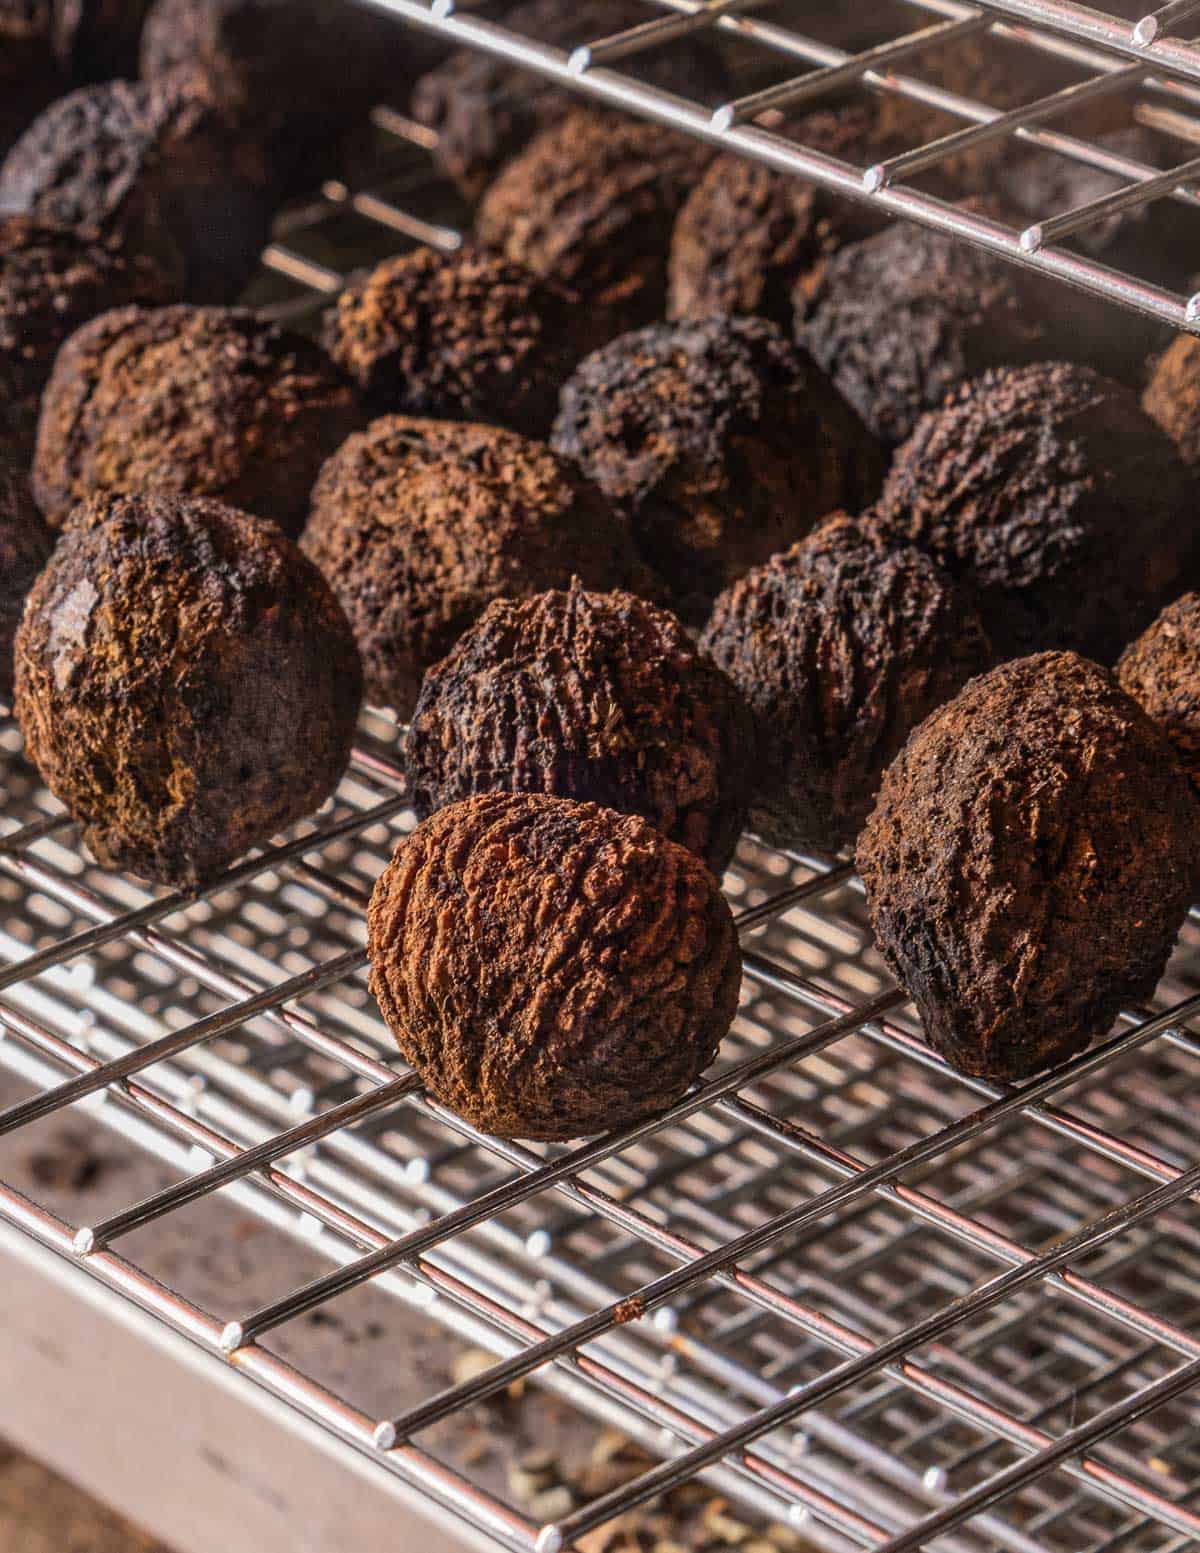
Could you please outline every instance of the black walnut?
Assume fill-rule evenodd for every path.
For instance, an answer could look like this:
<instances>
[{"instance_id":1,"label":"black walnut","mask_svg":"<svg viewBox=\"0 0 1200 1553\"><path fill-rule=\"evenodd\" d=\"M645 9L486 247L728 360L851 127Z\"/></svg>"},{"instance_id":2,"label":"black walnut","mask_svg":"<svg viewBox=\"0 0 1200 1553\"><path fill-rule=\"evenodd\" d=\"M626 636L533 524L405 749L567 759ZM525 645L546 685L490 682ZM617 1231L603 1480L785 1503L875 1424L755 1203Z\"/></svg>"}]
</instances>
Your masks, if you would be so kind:
<instances>
[{"instance_id":1,"label":"black walnut","mask_svg":"<svg viewBox=\"0 0 1200 1553\"><path fill-rule=\"evenodd\" d=\"M581 296L583 306L604 317L608 336L647 324L665 312L668 250L676 214L687 192L712 158L711 148L684 135L644 121L579 110L541 134L496 177L477 208L475 230L478 240L539 275L558 280Z\"/></svg>"},{"instance_id":2,"label":"black walnut","mask_svg":"<svg viewBox=\"0 0 1200 1553\"><path fill-rule=\"evenodd\" d=\"M1029 363L1058 354L1048 298L1023 281L1020 270L958 239L906 223L897 223L832 255L818 276L806 275L794 293L796 336L875 435L892 446L909 437L922 413L938 408L951 388L991 367Z\"/></svg>"},{"instance_id":3,"label":"black walnut","mask_svg":"<svg viewBox=\"0 0 1200 1553\"><path fill-rule=\"evenodd\" d=\"M973 681L920 725L884 778L877 804L859 840L858 859L875 936L886 961L919 1008L928 1042L957 1069L975 1075L1014 1081L1072 1056L1108 1031L1120 1010L1152 996L1198 882L1194 848L1200 810L1163 734L1102 667L1071 653L1047 653L1008 662Z\"/></svg>"},{"instance_id":4,"label":"black walnut","mask_svg":"<svg viewBox=\"0 0 1200 1553\"><path fill-rule=\"evenodd\" d=\"M1084 367L1045 362L1020 368L994 369L952 391L943 408L925 415L897 453L873 518L890 542L920 547L974 591L985 628L999 657L1019 656L1043 648L1069 648L1111 664L1123 648L1195 574L1197 546L1188 473L1167 436L1142 412L1132 391Z\"/></svg>"},{"instance_id":5,"label":"black walnut","mask_svg":"<svg viewBox=\"0 0 1200 1553\"><path fill-rule=\"evenodd\" d=\"M1200 595L1191 592L1169 604L1149 627L1128 646L1117 662L1116 675L1121 685L1165 733L1194 786L1200 791Z\"/></svg>"},{"instance_id":6,"label":"black walnut","mask_svg":"<svg viewBox=\"0 0 1200 1553\"><path fill-rule=\"evenodd\" d=\"M77 509L30 596L17 640L16 707L28 752L47 784L84 828L84 840L101 864L172 886L207 882L248 849L318 808L335 787L347 763L361 695L361 672L349 625L321 576L276 527L203 497L101 497Z\"/></svg>"},{"instance_id":7,"label":"black walnut","mask_svg":"<svg viewBox=\"0 0 1200 1553\"><path fill-rule=\"evenodd\" d=\"M174 291L197 301L227 301L236 296L254 271L278 196L262 146L229 124L208 95L188 80L173 79L150 83L115 80L81 88L49 105L29 126L0 165L0 209L65 226L88 228L119 239L129 252L152 255L171 278Z\"/></svg>"},{"instance_id":8,"label":"black walnut","mask_svg":"<svg viewBox=\"0 0 1200 1553\"><path fill-rule=\"evenodd\" d=\"M375 411L502 424L531 436L546 436L553 420L560 388L575 364L602 340L590 314L571 291L493 253L470 249L446 256L424 248L387 260L345 290L327 316L323 339L331 356L356 383L365 402Z\"/></svg>"},{"instance_id":9,"label":"black walnut","mask_svg":"<svg viewBox=\"0 0 1200 1553\"><path fill-rule=\"evenodd\" d=\"M852 842L869 814L885 769L923 718L991 663L988 643L969 597L927 555L910 547L886 547L869 527L839 515L821 524L803 541L748 573L718 598L701 644L729 677L755 716L758 729L758 755L751 806L751 826L771 844L836 850Z\"/></svg>"},{"instance_id":10,"label":"black walnut","mask_svg":"<svg viewBox=\"0 0 1200 1553\"><path fill-rule=\"evenodd\" d=\"M701 856L718 876L728 863L746 819L748 786L755 768L751 719L735 689L667 610L624 592L592 593L577 584L521 601L498 599L426 676L404 749L410 792L419 817L481 792L545 792L643 816L666 835Z\"/></svg>"},{"instance_id":11,"label":"black walnut","mask_svg":"<svg viewBox=\"0 0 1200 1553\"><path fill-rule=\"evenodd\" d=\"M669 586L677 611L690 622L702 623L717 593L754 565L797 540L833 509L858 509L876 495L882 464L879 446L821 371L768 320L745 317L654 325L612 341L585 359L564 388L551 444L578 465L630 518L641 553Z\"/></svg>"},{"instance_id":12,"label":"black walnut","mask_svg":"<svg viewBox=\"0 0 1200 1553\"><path fill-rule=\"evenodd\" d=\"M479 50L459 50L415 83L411 103L412 116L437 132L435 158L468 198L477 198L502 165L517 155L537 133L564 119L578 104L578 98L550 81ZM567 49L625 30L650 19L640 0L524 0L504 11L503 27L545 45ZM715 107L728 88L728 76L718 54L694 34L660 49L651 49L622 61L622 69L663 89L702 100Z\"/></svg>"},{"instance_id":13,"label":"black walnut","mask_svg":"<svg viewBox=\"0 0 1200 1553\"><path fill-rule=\"evenodd\" d=\"M316 343L249 310L176 306L154 309L130 307L101 314L71 336L60 352L44 394L34 469L34 493L49 522L59 526L76 503L98 492L184 492L215 497L277 523L289 534L297 535L305 521L310 493L323 461L361 421L353 390Z\"/></svg>"},{"instance_id":14,"label":"black walnut","mask_svg":"<svg viewBox=\"0 0 1200 1553\"><path fill-rule=\"evenodd\" d=\"M371 988L403 1054L437 1097L475 1126L503 1136L561 1141L626 1125L673 1103L711 1062L737 1008L741 958L731 912L705 864L640 818L545 795L489 794L441 809L401 842L374 890L368 920Z\"/></svg>"},{"instance_id":15,"label":"black walnut","mask_svg":"<svg viewBox=\"0 0 1200 1553\"><path fill-rule=\"evenodd\" d=\"M132 255L96 234L49 225L21 215L0 216L0 409L27 450L27 461L31 461L42 392L61 344L77 328L103 310L132 303L157 304L174 300L171 278L150 255Z\"/></svg>"},{"instance_id":16,"label":"black walnut","mask_svg":"<svg viewBox=\"0 0 1200 1553\"><path fill-rule=\"evenodd\" d=\"M328 460L316 482L302 546L330 582L350 620L364 661L368 699L408 717L417 700L422 676L497 597L518 599L568 584L575 575L594 588L640 585L648 574L638 559L626 524L572 466L541 444L501 428L397 417L383 417L352 437Z\"/></svg>"},{"instance_id":17,"label":"black walnut","mask_svg":"<svg viewBox=\"0 0 1200 1553\"><path fill-rule=\"evenodd\" d=\"M14 641L27 594L50 556L53 546L53 537L40 516L29 492L27 476L18 457L14 457L12 447L0 436L0 698L11 704L14 680L13 667Z\"/></svg>"}]
</instances>

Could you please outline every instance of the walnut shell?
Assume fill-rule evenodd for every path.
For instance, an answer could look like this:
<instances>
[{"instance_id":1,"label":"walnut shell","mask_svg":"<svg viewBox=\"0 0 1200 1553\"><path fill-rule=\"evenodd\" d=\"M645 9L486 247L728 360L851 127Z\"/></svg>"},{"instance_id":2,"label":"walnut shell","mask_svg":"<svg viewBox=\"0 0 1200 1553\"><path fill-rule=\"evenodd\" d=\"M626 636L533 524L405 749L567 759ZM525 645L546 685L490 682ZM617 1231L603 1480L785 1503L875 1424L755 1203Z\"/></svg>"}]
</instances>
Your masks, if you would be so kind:
<instances>
[{"instance_id":1,"label":"walnut shell","mask_svg":"<svg viewBox=\"0 0 1200 1553\"><path fill-rule=\"evenodd\" d=\"M175 79L151 84L116 80L82 88L54 102L31 123L0 166L0 209L71 227L86 227L119 239L130 253L151 254L172 280L172 291L198 301L226 301L237 295L253 272L268 234L277 194L263 148L249 135L233 130L210 99L189 81Z\"/></svg>"},{"instance_id":2,"label":"walnut shell","mask_svg":"<svg viewBox=\"0 0 1200 1553\"><path fill-rule=\"evenodd\" d=\"M1069 647L1108 663L1196 573L1197 547L1189 474L1166 436L1139 408L1133 392L1085 367L1046 363L1011 369L995 369L953 391L941 410L923 416L910 439L899 448L873 518L889 541L922 548L974 591L986 630L999 656L1016 656L1039 648Z\"/></svg>"},{"instance_id":3,"label":"walnut shell","mask_svg":"<svg viewBox=\"0 0 1200 1553\"><path fill-rule=\"evenodd\" d=\"M0 218L0 393L11 425L32 459L41 395L61 344L74 330L103 310L132 303L155 304L175 300L172 279L150 255L131 255L93 233L62 228L15 215Z\"/></svg>"},{"instance_id":4,"label":"walnut shell","mask_svg":"<svg viewBox=\"0 0 1200 1553\"><path fill-rule=\"evenodd\" d=\"M322 577L275 526L202 497L103 497L77 509L29 597L16 646L16 707L28 753L50 788L84 826L84 839L100 863L167 884L206 882L248 849L319 807L338 782L348 759L361 693L361 673L349 626Z\"/></svg>"},{"instance_id":5,"label":"walnut shell","mask_svg":"<svg viewBox=\"0 0 1200 1553\"><path fill-rule=\"evenodd\" d=\"M530 436L546 436L553 420L560 388L580 358L601 342L595 321L571 291L499 256L475 249L444 256L426 248L387 260L345 290L327 316L323 340L333 360L352 378L372 410L505 425Z\"/></svg>"},{"instance_id":6,"label":"walnut shell","mask_svg":"<svg viewBox=\"0 0 1200 1553\"><path fill-rule=\"evenodd\" d=\"M518 154L538 132L560 122L579 104L575 95L538 74L520 70L507 61L474 49L459 50L415 83L411 103L412 116L438 133L434 155L443 170L471 200L478 197L501 166ZM647 21L647 11L637 0L525 0L503 12L504 29L568 50ZM728 88L728 78L719 54L695 35L622 61L622 69L665 90L700 98L715 107Z\"/></svg>"},{"instance_id":7,"label":"walnut shell","mask_svg":"<svg viewBox=\"0 0 1200 1553\"><path fill-rule=\"evenodd\" d=\"M557 280L579 295L584 307L603 317L606 336L644 325L662 316L666 305L667 259L673 222L686 193L712 158L712 149L684 135L647 122L578 110L537 136L522 154L508 164L487 190L476 213L475 233L480 242L539 275Z\"/></svg>"},{"instance_id":8,"label":"walnut shell","mask_svg":"<svg viewBox=\"0 0 1200 1553\"><path fill-rule=\"evenodd\" d=\"M1200 596L1192 591L1167 606L1158 617L1123 653L1116 666L1117 680L1167 736L1194 785L1200 790Z\"/></svg>"},{"instance_id":9,"label":"walnut shell","mask_svg":"<svg viewBox=\"0 0 1200 1553\"><path fill-rule=\"evenodd\" d=\"M1181 333L1156 362L1142 400L1142 408L1172 440L1184 461L1193 472L1200 468L1200 338Z\"/></svg>"},{"instance_id":10,"label":"walnut shell","mask_svg":"<svg viewBox=\"0 0 1200 1553\"><path fill-rule=\"evenodd\" d=\"M442 661L427 672L406 743L406 762L413 804L419 817L477 793L497 791L549 793L643 816L665 834L700 855L718 875L729 862L745 820L753 741L749 715L725 675L700 651L671 613L624 592L589 593L577 582L567 591L550 591L519 603L505 598L492 604Z\"/></svg>"},{"instance_id":11,"label":"walnut shell","mask_svg":"<svg viewBox=\"0 0 1200 1553\"><path fill-rule=\"evenodd\" d=\"M929 557L910 547L886 547L869 527L837 514L788 551L747 574L718 598L701 642L754 712L758 727L758 758L751 808L752 827L773 845L837 849L853 841L871 809L884 771L918 723L990 663L990 648L970 599Z\"/></svg>"},{"instance_id":12,"label":"walnut shell","mask_svg":"<svg viewBox=\"0 0 1200 1553\"><path fill-rule=\"evenodd\" d=\"M353 391L316 343L248 310L178 306L157 309L127 308L105 312L72 335L61 350L44 394L34 466L34 493L50 524L59 526L75 503L100 492L183 492L213 496L280 524L290 535L298 534L304 522L311 490L323 461L361 421Z\"/></svg>"},{"instance_id":13,"label":"walnut shell","mask_svg":"<svg viewBox=\"0 0 1200 1553\"><path fill-rule=\"evenodd\" d=\"M551 442L629 516L643 558L665 579L677 611L690 622L702 623L716 594L751 567L803 536L820 519L836 508L859 508L875 495L881 470L881 454L875 441L817 368L767 320L743 317L655 325L613 341L585 359L564 388Z\"/></svg>"},{"instance_id":14,"label":"walnut shell","mask_svg":"<svg viewBox=\"0 0 1200 1553\"><path fill-rule=\"evenodd\" d=\"M915 1001L931 1045L963 1072L1006 1080L1020 1079L1079 1052L1109 1030L1119 1010L1153 995L1197 884L1195 849L1200 810L1165 738L1107 671L1071 653L1047 653L1005 664L978 678L921 724L884 777L877 805L859 840L858 858L876 939L889 965Z\"/></svg>"},{"instance_id":15,"label":"walnut shell","mask_svg":"<svg viewBox=\"0 0 1200 1553\"><path fill-rule=\"evenodd\" d=\"M314 488L311 515L302 538L303 548L329 581L349 617L363 657L369 699L408 717L417 701L423 675L497 597L526 598L579 577L587 584L601 589L650 583L623 520L577 472L543 445L495 427L396 417L384 417L350 438L324 466Z\"/></svg>"},{"instance_id":16,"label":"walnut shell","mask_svg":"<svg viewBox=\"0 0 1200 1553\"><path fill-rule=\"evenodd\" d=\"M1026 283L1015 267L947 235L905 223L897 223L832 255L817 276L805 275L795 291L795 335L879 440L894 446L910 435L922 413L939 408L950 389L990 367L1034 362L1055 354L1049 296Z\"/></svg>"},{"instance_id":17,"label":"walnut shell","mask_svg":"<svg viewBox=\"0 0 1200 1553\"><path fill-rule=\"evenodd\" d=\"M507 1136L560 1141L625 1125L675 1102L711 1061L737 1010L741 958L730 910L705 864L640 818L545 795L489 794L441 809L400 843L374 890L368 917L371 988L400 1048L436 1097L480 1129Z\"/></svg>"},{"instance_id":18,"label":"walnut shell","mask_svg":"<svg viewBox=\"0 0 1200 1553\"><path fill-rule=\"evenodd\" d=\"M18 460L0 437L0 696L11 703L13 688L13 648L26 597L53 550L53 537L38 512L28 488L28 479Z\"/></svg>"}]
</instances>

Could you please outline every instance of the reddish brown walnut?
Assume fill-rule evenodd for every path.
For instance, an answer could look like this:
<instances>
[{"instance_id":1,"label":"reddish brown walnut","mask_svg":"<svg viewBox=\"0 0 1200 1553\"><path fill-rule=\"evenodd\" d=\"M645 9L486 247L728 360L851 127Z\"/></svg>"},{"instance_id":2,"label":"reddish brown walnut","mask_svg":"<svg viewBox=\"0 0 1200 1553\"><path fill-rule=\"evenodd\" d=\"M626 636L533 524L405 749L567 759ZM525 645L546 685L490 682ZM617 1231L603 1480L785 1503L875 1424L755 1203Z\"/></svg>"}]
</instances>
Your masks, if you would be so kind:
<instances>
[{"instance_id":1,"label":"reddish brown walnut","mask_svg":"<svg viewBox=\"0 0 1200 1553\"><path fill-rule=\"evenodd\" d=\"M505 425L530 436L546 436L553 420L560 388L580 358L602 341L595 321L573 293L551 279L542 279L503 257L475 249L446 256L425 248L385 261L345 291L327 317L323 340L333 360L354 380L367 404L374 410Z\"/></svg>"},{"instance_id":2,"label":"reddish brown walnut","mask_svg":"<svg viewBox=\"0 0 1200 1553\"><path fill-rule=\"evenodd\" d=\"M29 598L16 647L16 708L30 757L53 792L83 825L85 840L100 863L173 885L208 881L242 853L320 806L339 780L347 762L361 694L361 673L349 626L322 577L276 527L202 497L102 497L76 510Z\"/></svg>"},{"instance_id":3,"label":"reddish brown walnut","mask_svg":"<svg viewBox=\"0 0 1200 1553\"><path fill-rule=\"evenodd\" d=\"M476 235L480 242L539 275L556 279L571 288L603 323L609 336L661 317L666 303L667 257L673 223L684 196L713 155L710 147L660 126L623 117L578 110L536 137L524 152L506 166L487 191L477 210Z\"/></svg>"},{"instance_id":4,"label":"reddish brown walnut","mask_svg":"<svg viewBox=\"0 0 1200 1553\"><path fill-rule=\"evenodd\" d=\"M71 336L60 352L44 394L34 469L34 493L50 524L59 526L76 503L98 493L183 493L212 496L278 523L290 535L298 534L305 520L311 489L322 463L361 420L352 389L315 343L247 310L180 306L155 309L123 308L100 315Z\"/></svg>"},{"instance_id":5,"label":"reddish brown walnut","mask_svg":"<svg viewBox=\"0 0 1200 1553\"><path fill-rule=\"evenodd\" d=\"M1108 1031L1120 1009L1153 995L1197 883L1196 840L1200 810L1166 739L1106 670L1071 653L1047 653L1005 664L978 678L920 725L884 778L877 805L859 840L858 859L879 949L918 1007L929 1042L955 1066L969 1073L1011 1081L1068 1058Z\"/></svg>"},{"instance_id":6,"label":"reddish brown walnut","mask_svg":"<svg viewBox=\"0 0 1200 1553\"><path fill-rule=\"evenodd\" d=\"M637 556L626 524L570 464L541 444L498 427L385 416L349 439L325 465L316 484L302 547L328 579L351 621L363 657L369 698L408 717L415 705L425 670L438 661L495 598L523 599L551 587L565 587L576 574L591 587L639 586L649 575Z\"/></svg>"},{"instance_id":7,"label":"reddish brown walnut","mask_svg":"<svg viewBox=\"0 0 1200 1553\"><path fill-rule=\"evenodd\" d=\"M1200 790L1200 595L1189 593L1169 605L1149 627L1121 654L1116 671L1119 682L1166 734L1195 786Z\"/></svg>"},{"instance_id":8,"label":"reddish brown walnut","mask_svg":"<svg viewBox=\"0 0 1200 1553\"><path fill-rule=\"evenodd\" d=\"M490 794L441 809L401 842L373 894L367 923L372 989L402 1052L435 1095L474 1125L503 1136L563 1140L623 1126L672 1104L709 1064L735 1015L741 959L731 912L705 864L640 818L545 795Z\"/></svg>"},{"instance_id":9,"label":"reddish brown walnut","mask_svg":"<svg viewBox=\"0 0 1200 1553\"><path fill-rule=\"evenodd\" d=\"M667 835L697 853L720 875L732 854L745 820L747 791L755 770L751 718L733 687L669 612L624 592L591 593L576 583L567 591L550 591L523 602L495 601L442 661L427 673L406 743L406 760L413 803L419 816L482 791L543 792L642 815Z\"/></svg>"}]
</instances>

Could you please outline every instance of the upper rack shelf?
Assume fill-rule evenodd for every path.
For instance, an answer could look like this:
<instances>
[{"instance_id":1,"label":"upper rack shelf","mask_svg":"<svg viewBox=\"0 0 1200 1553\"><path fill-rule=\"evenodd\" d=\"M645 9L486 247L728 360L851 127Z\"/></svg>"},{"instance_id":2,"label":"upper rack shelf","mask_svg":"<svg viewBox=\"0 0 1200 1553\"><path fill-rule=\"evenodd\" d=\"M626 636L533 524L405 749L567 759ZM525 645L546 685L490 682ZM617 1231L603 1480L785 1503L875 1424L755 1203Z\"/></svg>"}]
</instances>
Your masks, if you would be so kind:
<instances>
[{"instance_id":1,"label":"upper rack shelf","mask_svg":"<svg viewBox=\"0 0 1200 1553\"><path fill-rule=\"evenodd\" d=\"M806 33L802 21L829 8L777 0L647 0L647 21L567 51L542 43L443 0L361 0L402 20L545 75L584 95L639 114L855 199L874 202L891 214L928 225L1176 328L1200 333L1200 276L1183 275L1174 288L1155 275L1153 234L1131 263L1123 245L1121 268L1081 239L1164 200L1199 206L1200 155L1172 155L1170 167L1153 166L1072 126L1082 110L1102 102L1130 108L1129 120L1159 132L1167 142L1200 147L1200 44L1183 37L1193 16L1200 27L1200 0L1177 0L1145 15L1138 0L1124 0L1124 18L1064 0L905 0L877 11L906 14L888 36L855 53ZM1021 226L981 207L915 186L913 181L963 155L1004 140L1094 169L1111 180L1105 191L1067 208L1040 211ZM877 165L860 166L819 150L781 122L781 112L820 106L847 89L864 89L922 104L958 125ZM1012 108L963 95L922 76L929 50L974 33L989 33L1007 47L1056 58L1068 69L1068 84ZM628 73L631 59L705 29L749 53L768 83L722 104L702 103L649 85Z\"/></svg>"}]
</instances>

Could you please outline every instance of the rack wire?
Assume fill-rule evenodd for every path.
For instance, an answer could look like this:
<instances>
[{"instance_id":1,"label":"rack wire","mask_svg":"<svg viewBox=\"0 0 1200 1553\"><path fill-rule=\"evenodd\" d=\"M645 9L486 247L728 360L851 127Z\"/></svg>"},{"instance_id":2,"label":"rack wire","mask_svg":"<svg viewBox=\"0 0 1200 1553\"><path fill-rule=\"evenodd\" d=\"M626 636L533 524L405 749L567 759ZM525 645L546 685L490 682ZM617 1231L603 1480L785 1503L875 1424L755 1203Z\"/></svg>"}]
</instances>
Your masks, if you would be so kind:
<instances>
[{"instance_id":1,"label":"rack wire","mask_svg":"<svg viewBox=\"0 0 1200 1553\"><path fill-rule=\"evenodd\" d=\"M394 842L411 826L393 721L369 713L339 793L316 818L195 893L158 893L90 864L74 827L22 762L15 723L1 721L0 1062L32 1091L0 1114L0 1135L30 1135L74 1105L169 1166L177 1180L95 1223L71 1223L1 1182L0 1216L365 1453L502 1547L544 1553L583 1547L626 1512L698 1476L738 1503L826 1548L1169 1553L1200 1543L1200 1328L1194 1295L1198 1280L1200 915L1190 919L1153 1008L1129 1008L1110 1037L1082 1056L1018 1088L957 1076L923 1044L911 1010L874 955L853 870L835 857L777 853L746 837L725 882L743 937L746 973L739 1017L714 1069L665 1114L573 1147L531 1147L482 1135L429 1097L402 1064L365 988L363 907ZM647 0L648 26L565 56L443 5L371 0L396 15L559 76L577 86L980 241L979 221L895 181L904 169L849 168L788 144L750 119L811 94L813 76L770 82L703 114L614 70L649 38L663 45L702 25L814 67L827 83L922 95L963 118L1138 180L1106 151L1047 128L1049 113L1004 117L918 80L919 54L900 41L855 57L760 16L761 4ZM437 1428L524 1378L633 1437L659 1462L544 1526L436 1452ZM282 222L267 254L258 299L285 315L312 312L344 283L346 251L460 243L454 199L428 175L432 136L393 111L379 111L385 175L361 190L335 181ZM338 1395L280 1352L279 1335L369 1283L494 1354L491 1367L401 1410ZM158 1226L219 1194L320 1254L326 1271L257 1308L202 1309L147 1270L145 1248ZM1152 27L1045 0L976 6L913 0L951 26L971 23L1110 75L1137 43L1137 102L1178 114L1194 103L1200 52L1173 34L1200 5L1166 6ZM987 221L986 245L1183 326L1190 305L1060 248L1067 228L1048 211L1038 246ZM1195 202L1178 168L1152 194Z\"/></svg>"}]
</instances>

